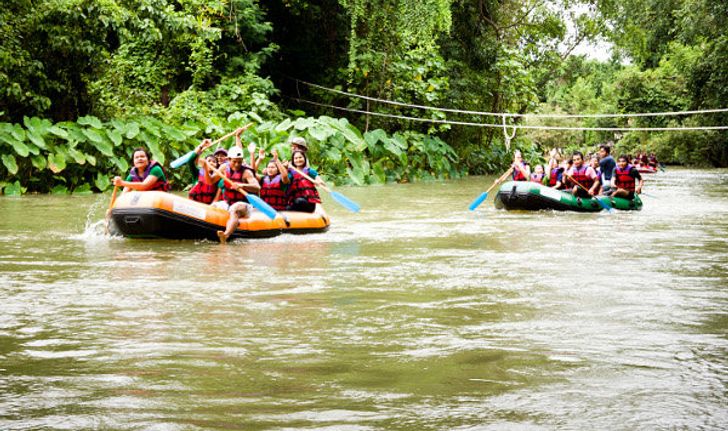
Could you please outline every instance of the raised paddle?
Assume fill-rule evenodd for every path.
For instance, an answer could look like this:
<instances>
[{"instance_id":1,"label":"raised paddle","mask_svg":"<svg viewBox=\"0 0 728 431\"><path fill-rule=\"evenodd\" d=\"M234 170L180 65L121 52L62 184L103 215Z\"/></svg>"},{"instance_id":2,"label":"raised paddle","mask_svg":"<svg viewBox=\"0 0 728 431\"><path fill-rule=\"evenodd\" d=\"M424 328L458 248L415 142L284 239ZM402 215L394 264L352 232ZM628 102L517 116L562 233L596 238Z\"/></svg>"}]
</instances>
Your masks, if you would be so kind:
<instances>
[{"instance_id":1,"label":"raised paddle","mask_svg":"<svg viewBox=\"0 0 728 431\"><path fill-rule=\"evenodd\" d=\"M602 208L605 209L608 213L612 213L613 212L613 208L608 204L600 199L598 197L594 196L595 200L599 203ZM569 178L578 186L582 189L589 193L589 190L587 189L570 175L565 173L564 175L565 175Z\"/></svg>"},{"instance_id":2,"label":"raised paddle","mask_svg":"<svg viewBox=\"0 0 728 431\"><path fill-rule=\"evenodd\" d=\"M493 184L484 192L480 195L471 203L469 207L468 207L470 211L474 211L480 204L486 200L489 192L498 184L503 181L504 178L512 172L513 168L512 166L510 169L505 172L502 176L495 180Z\"/></svg>"},{"instance_id":3,"label":"raised paddle","mask_svg":"<svg viewBox=\"0 0 728 431\"><path fill-rule=\"evenodd\" d=\"M214 167L205 160L207 167L218 174L225 182L242 193L247 199L250 204L271 219L275 219L277 215L277 211L259 197L245 191L243 187L230 181L225 174L217 168Z\"/></svg>"},{"instance_id":4,"label":"raised paddle","mask_svg":"<svg viewBox=\"0 0 728 431\"><path fill-rule=\"evenodd\" d=\"M342 194L332 190L324 185L320 185L324 190L330 193L331 197L338 203L347 209L355 213L360 212L360 206L355 202L348 198ZM305 178L315 184L315 180L300 170L290 165L290 168Z\"/></svg>"},{"instance_id":5,"label":"raised paddle","mask_svg":"<svg viewBox=\"0 0 728 431\"><path fill-rule=\"evenodd\" d=\"M114 186L111 199L110 202L109 207L106 213L105 227L105 231L107 235L110 233L110 219L111 211L115 202L118 189L118 186Z\"/></svg>"},{"instance_id":6,"label":"raised paddle","mask_svg":"<svg viewBox=\"0 0 728 431\"><path fill-rule=\"evenodd\" d=\"M170 168L176 169L186 164L193 158L197 156L195 149L189 152L170 163ZM211 142L201 149L200 153L205 150L211 146L219 143L230 137L235 135L238 131L238 129L234 130L236 131L231 132L216 140ZM253 123L250 123L242 127L243 131L253 125Z\"/></svg>"}]
</instances>

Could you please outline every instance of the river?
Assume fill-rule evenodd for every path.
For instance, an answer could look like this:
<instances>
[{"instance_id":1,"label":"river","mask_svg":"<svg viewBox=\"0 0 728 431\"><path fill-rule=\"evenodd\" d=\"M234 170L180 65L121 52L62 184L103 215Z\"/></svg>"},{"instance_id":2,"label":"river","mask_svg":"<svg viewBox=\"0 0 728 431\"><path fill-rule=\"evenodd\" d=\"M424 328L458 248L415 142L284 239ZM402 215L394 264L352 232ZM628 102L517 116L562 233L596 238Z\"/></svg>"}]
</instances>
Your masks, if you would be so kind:
<instances>
[{"instance_id":1,"label":"river","mask_svg":"<svg viewBox=\"0 0 728 431\"><path fill-rule=\"evenodd\" d=\"M0 197L0 429L229 430L613 430L728 429L728 171L674 169L648 177L643 211L590 214L546 212L523 213L495 210L491 196L474 214L466 206L493 180L476 176L463 180L337 189L362 205L362 213L352 215L324 197L333 222L329 233L235 242L224 246L204 241L130 240L104 237L100 221L110 195Z\"/></svg>"}]
</instances>

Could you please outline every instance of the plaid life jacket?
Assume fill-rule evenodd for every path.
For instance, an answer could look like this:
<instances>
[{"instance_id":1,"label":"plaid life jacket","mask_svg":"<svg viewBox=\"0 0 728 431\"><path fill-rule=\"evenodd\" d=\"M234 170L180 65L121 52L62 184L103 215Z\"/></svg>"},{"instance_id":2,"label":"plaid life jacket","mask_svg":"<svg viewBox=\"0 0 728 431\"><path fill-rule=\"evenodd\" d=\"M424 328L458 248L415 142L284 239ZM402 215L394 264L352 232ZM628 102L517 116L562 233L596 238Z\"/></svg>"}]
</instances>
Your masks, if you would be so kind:
<instances>
[{"instance_id":1,"label":"plaid life jacket","mask_svg":"<svg viewBox=\"0 0 728 431\"><path fill-rule=\"evenodd\" d=\"M216 195L218 188L216 183L210 184L206 183L204 169L200 168L198 175L198 182L189 190L189 199L207 204L211 204Z\"/></svg>"},{"instance_id":2,"label":"plaid life jacket","mask_svg":"<svg viewBox=\"0 0 728 431\"><path fill-rule=\"evenodd\" d=\"M260 197L273 208L277 210L285 210L288 202L285 186L282 182L282 179L280 173L274 177L265 176L262 181L260 193Z\"/></svg>"},{"instance_id":3,"label":"plaid life jacket","mask_svg":"<svg viewBox=\"0 0 728 431\"><path fill-rule=\"evenodd\" d=\"M318 191L313 183L295 171L291 170L293 176L288 191L288 204L291 205L296 198L305 198L308 202L315 203L321 203L321 200ZM307 167L301 170L308 175L311 170Z\"/></svg>"}]
</instances>

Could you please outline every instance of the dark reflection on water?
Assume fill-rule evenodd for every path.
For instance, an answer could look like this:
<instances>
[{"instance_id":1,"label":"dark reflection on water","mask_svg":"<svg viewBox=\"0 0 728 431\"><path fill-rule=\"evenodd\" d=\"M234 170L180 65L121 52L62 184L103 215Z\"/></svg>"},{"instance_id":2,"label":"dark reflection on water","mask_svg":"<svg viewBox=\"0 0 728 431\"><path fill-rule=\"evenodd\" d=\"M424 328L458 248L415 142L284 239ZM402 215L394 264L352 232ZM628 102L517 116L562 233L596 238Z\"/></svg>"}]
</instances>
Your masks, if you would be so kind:
<instances>
[{"instance_id":1,"label":"dark reflection on water","mask_svg":"<svg viewBox=\"0 0 728 431\"><path fill-rule=\"evenodd\" d=\"M728 172L671 169L650 179L644 210L635 214L503 213L487 202L474 214L465 209L490 179L346 189L341 190L364 206L365 212L353 216L327 202L335 223L327 234L241 241L222 247L211 242L110 240L98 234L107 196L1 198L0 209L0 429L324 429L328 430L663 429L725 429L728 425L728 317L725 311L728 304Z\"/></svg>"}]
</instances>

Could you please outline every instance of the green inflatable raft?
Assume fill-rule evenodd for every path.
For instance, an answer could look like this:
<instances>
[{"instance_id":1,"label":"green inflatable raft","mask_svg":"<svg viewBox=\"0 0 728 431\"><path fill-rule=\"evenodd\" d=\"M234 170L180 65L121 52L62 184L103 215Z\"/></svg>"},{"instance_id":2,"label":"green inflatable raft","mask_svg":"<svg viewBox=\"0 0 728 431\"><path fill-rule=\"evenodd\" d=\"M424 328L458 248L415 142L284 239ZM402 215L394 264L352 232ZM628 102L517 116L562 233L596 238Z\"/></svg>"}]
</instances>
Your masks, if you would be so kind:
<instances>
[{"instance_id":1,"label":"green inflatable raft","mask_svg":"<svg viewBox=\"0 0 728 431\"><path fill-rule=\"evenodd\" d=\"M548 209L562 211L593 212L598 212L604 209L597 200L597 198L576 198L570 193L554 189L534 182L518 181L519 182L510 181L502 184L495 198L495 208L504 208L508 210L528 210L532 211ZM604 196L598 198L607 205L619 210L639 210L643 207L641 199L636 195L633 200L621 198L611 198Z\"/></svg>"}]
</instances>

